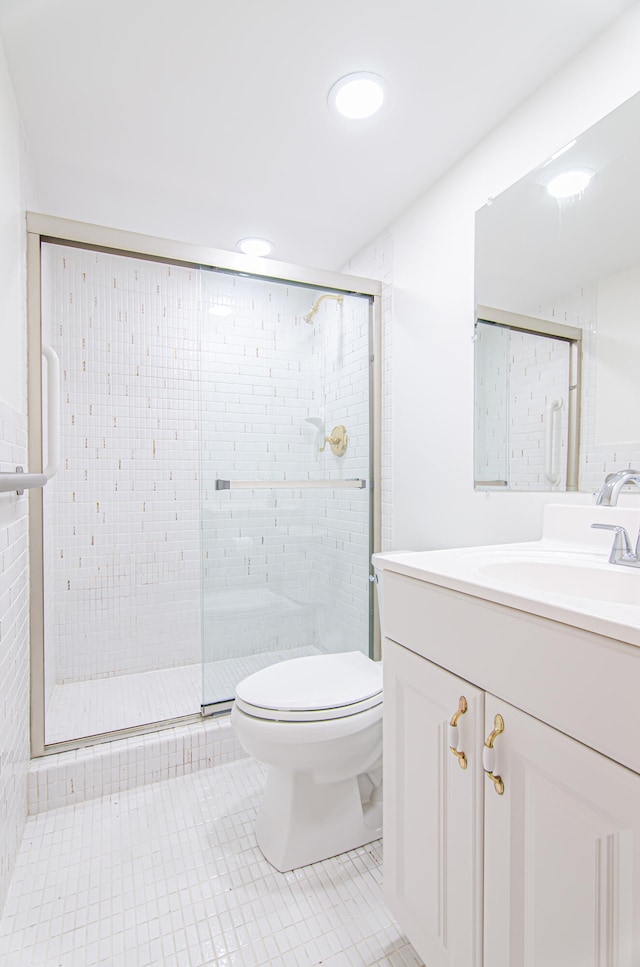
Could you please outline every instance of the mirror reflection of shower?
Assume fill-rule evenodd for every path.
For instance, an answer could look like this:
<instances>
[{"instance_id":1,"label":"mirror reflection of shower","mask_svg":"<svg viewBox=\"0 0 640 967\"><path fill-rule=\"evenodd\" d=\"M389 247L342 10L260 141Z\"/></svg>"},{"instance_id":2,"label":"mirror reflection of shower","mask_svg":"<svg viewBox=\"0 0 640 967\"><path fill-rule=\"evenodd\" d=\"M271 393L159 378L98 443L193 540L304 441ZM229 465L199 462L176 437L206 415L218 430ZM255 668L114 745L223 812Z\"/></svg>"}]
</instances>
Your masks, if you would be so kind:
<instances>
[{"instance_id":1,"label":"mirror reflection of shower","mask_svg":"<svg viewBox=\"0 0 640 967\"><path fill-rule=\"evenodd\" d=\"M320 296L313 305L310 311L302 317L307 324L312 324L315 316L316 315L323 300L329 299L336 300L341 308L345 299L342 295L338 295L327 293Z\"/></svg>"}]
</instances>

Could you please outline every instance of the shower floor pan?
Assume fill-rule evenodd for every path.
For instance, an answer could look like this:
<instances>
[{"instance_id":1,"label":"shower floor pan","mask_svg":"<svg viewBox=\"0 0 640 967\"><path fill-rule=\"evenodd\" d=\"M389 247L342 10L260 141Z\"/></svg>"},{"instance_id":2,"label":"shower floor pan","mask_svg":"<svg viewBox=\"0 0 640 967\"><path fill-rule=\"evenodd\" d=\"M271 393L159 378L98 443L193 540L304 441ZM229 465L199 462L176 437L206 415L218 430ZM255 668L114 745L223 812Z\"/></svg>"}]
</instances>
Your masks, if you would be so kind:
<instances>
[{"instance_id":1,"label":"shower floor pan","mask_svg":"<svg viewBox=\"0 0 640 967\"><path fill-rule=\"evenodd\" d=\"M256 670L278 661L320 652L312 646L249 655L206 663L204 667L199 663L151 671L59 685L55 686L46 716L46 745L157 723L199 713L203 699L203 674L204 678L204 700L207 704L230 700L239 681Z\"/></svg>"}]
</instances>

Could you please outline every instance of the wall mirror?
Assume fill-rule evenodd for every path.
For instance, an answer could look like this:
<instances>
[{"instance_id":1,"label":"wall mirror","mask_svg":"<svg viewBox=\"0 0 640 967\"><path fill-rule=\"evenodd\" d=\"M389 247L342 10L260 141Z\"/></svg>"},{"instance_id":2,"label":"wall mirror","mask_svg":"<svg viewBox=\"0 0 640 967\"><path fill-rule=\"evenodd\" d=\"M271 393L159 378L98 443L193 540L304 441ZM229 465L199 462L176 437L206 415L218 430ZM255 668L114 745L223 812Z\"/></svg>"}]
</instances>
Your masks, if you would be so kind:
<instances>
[{"instance_id":1,"label":"wall mirror","mask_svg":"<svg viewBox=\"0 0 640 967\"><path fill-rule=\"evenodd\" d=\"M476 488L598 491L607 473L640 463L640 186L640 98L637 94L476 212L475 267L476 330L475 341L475 480ZM567 379L561 392L558 381L562 365ZM529 407L521 405L529 393Z\"/></svg>"}]
</instances>

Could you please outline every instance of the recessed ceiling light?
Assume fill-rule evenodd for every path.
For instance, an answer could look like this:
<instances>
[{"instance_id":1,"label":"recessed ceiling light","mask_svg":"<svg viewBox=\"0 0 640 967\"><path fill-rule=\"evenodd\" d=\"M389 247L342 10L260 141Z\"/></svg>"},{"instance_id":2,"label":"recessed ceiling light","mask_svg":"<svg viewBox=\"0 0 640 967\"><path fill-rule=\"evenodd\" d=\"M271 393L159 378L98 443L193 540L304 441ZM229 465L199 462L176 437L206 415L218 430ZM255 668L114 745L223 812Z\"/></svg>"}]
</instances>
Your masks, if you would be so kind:
<instances>
[{"instance_id":1,"label":"recessed ceiling light","mask_svg":"<svg viewBox=\"0 0 640 967\"><path fill-rule=\"evenodd\" d=\"M208 310L209 314L220 317L225 317L230 315L233 313L233 309L231 306L219 303L215 303L210 306Z\"/></svg>"},{"instance_id":2,"label":"recessed ceiling light","mask_svg":"<svg viewBox=\"0 0 640 967\"><path fill-rule=\"evenodd\" d=\"M564 199L573 197L582 194L594 176L594 172L586 169L575 169L566 171L556 176L550 180L546 187L549 194L553 197L559 199Z\"/></svg>"},{"instance_id":3,"label":"recessed ceiling light","mask_svg":"<svg viewBox=\"0 0 640 967\"><path fill-rule=\"evenodd\" d=\"M271 243L265 239L254 237L248 237L238 241L237 246L240 251L247 255L256 256L265 256L269 254L273 247Z\"/></svg>"},{"instance_id":4,"label":"recessed ceiling light","mask_svg":"<svg viewBox=\"0 0 640 967\"><path fill-rule=\"evenodd\" d=\"M378 75L368 72L356 72L343 77L334 84L330 90L328 98L330 105L343 116L349 119L364 119L374 114L382 105L386 91L385 81Z\"/></svg>"}]
</instances>

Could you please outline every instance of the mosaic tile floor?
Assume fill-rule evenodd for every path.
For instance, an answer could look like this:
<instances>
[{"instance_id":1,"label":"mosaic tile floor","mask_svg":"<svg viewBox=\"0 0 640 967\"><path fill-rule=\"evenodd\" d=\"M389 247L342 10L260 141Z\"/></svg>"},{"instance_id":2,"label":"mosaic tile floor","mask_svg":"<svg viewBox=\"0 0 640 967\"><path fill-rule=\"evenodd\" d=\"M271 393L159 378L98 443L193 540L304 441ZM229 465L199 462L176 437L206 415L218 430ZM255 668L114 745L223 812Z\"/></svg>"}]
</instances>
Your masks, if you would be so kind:
<instances>
[{"instance_id":1,"label":"mosaic tile floor","mask_svg":"<svg viewBox=\"0 0 640 967\"><path fill-rule=\"evenodd\" d=\"M381 846L379 842L287 874L278 873L264 860L254 842L253 824L264 781L264 769L252 759L243 759L197 773L43 813L28 820L0 929L0 962L7 967L218 967L420 967L420 961L385 906L381 891Z\"/></svg>"},{"instance_id":2,"label":"mosaic tile floor","mask_svg":"<svg viewBox=\"0 0 640 967\"><path fill-rule=\"evenodd\" d=\"M147 672L116 676L55 686L46 717L46 740L47 744L124 729L199 713L203 694L203 672L201 663ZM208 702L226 701L232 698L238 682L251 673L274 662L319 652L310 646L291 650L259 654L207 663L204 670L205 695Z\"/></svg>"}]
</instances>

